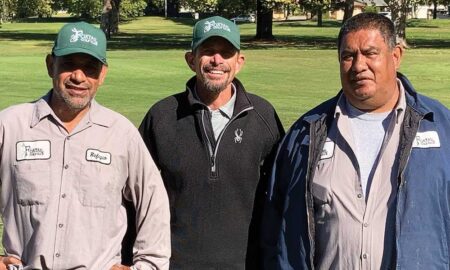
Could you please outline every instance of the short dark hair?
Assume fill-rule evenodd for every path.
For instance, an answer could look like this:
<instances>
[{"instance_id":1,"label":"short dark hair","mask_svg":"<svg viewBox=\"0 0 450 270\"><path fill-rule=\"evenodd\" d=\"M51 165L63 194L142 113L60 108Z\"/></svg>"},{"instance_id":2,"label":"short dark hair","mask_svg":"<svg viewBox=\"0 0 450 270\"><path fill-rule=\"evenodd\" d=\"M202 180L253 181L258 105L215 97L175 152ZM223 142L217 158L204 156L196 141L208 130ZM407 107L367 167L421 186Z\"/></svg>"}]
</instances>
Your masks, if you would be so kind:
<instances>
[{"instance_id":1,"label":"short dark hair","mask_svg":"<svg viewBox=\"0 0 450 270\"><path fill-rule=\"evenodd\" d=\"M347 34L361 30L379 30L385 41L385 42L391 50L396 46L396 39L395 28L394 24L390 19L383 15L375 13L361 13L354 16L347 20L342 26L339 33L337 47L338 45L338 53L340 50L341 44L343 40Z\"/></svg>"}]
</instances>

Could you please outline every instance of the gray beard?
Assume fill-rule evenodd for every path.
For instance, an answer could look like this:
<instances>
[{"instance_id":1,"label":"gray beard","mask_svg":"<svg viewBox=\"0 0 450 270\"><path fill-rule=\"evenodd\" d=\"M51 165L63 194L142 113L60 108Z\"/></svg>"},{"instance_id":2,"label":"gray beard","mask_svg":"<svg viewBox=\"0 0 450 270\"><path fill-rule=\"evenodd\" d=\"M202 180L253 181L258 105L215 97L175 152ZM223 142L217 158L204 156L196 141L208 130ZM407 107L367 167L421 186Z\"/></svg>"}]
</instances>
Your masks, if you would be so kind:
<instances>
[{"instance_id":1,"label":"gray beard","mask_svg":"<svg viewBox=\"0 0 450 270\"><path fill-rule=\"evenodd\" d=\"M219 94L221 92L225 89L227 85L226 82L219 84L212 83L211 81L206 81L205 84L205 88L210 92L215 94Z\"/></svg>"},{"instance_id":2,"label":"gray beard","mask_svg":"<svg viewBox=\"0 0 450 270\"><path fill-rule=\"evenodd\" d=\"M71 111L79 111L85 108L89 105L91 101L91 97L89 96L87 96L80 101L82 102L74 102L72 97L66 93L56 91L56 93L60 100L62 100L67 106Z\"/></svg>"}]
</instances>

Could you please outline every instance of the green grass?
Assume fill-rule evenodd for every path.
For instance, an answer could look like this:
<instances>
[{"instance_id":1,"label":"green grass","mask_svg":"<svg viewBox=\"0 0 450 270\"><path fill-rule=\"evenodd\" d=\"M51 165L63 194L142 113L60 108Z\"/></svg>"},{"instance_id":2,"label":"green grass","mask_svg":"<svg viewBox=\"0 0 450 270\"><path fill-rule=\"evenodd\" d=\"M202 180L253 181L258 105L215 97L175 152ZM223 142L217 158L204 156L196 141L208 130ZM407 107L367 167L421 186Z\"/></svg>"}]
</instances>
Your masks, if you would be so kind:
<instances>
[{"instance_id":1,"label":"green grass","mask_svg":"<svg viewBox=\"0 0 450 270\"><path fill-rule=\"evenodd\" d=\"M340 86L335 40L340 26L339 22L326 21L323 28L316 27L314 22L274 22L273 32L278 39L272 42L262 42L253 40L255 24L240 24L243 42L243 51L246 56L246 65L238 76L249 91L261 95L270 101L278 111L286 129L303 113L325 99L334 96ZM124 114L138 125L149 107L161 98L183 90L186 80L193 75L184 62L184 53L189 47L193 21L188 19L169 20L158 17L145 17L121 25L121 33L109 42L108 60L110 65L106 83L99 91L97 99L103 104ZM50 88L50 81L47 76L44 64L45 54L50 51L55 34L64 23L64 19L57 18L56 22L31 21L20 23L4 24L0 30L0 94L0 109L10 105L39 98ZM448 106L450 102L450 98L447 93L450 83L448 73L450 62L450 20L439 20L433 21L413 20L408 22L407 34L411 48L406 51L401 70L408 76L419 91L438 99Z\"/></svg>"}]
</instances>

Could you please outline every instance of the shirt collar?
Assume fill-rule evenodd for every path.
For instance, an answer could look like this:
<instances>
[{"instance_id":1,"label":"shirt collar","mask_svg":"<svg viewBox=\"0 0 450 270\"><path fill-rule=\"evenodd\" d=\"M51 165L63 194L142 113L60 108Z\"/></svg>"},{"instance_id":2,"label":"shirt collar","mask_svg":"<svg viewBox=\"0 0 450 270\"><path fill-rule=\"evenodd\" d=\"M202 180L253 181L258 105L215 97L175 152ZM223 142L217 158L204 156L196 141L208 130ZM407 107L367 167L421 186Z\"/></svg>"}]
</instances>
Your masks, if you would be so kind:
<instances>
[{"instance_id":1,"label":"shirt collar","mask_svg":"<svg viewBox=\"0 0 450 270\"><path fill-rule=\"evenodd\" d=\"M236 101L237 91L235 86L233 82L232 85L231 83L233 93L231 98L230 99L227 103L223 105L219 108L217 109L220 111L224 114L229 118L231 119L233 114ZM194 88L193 95L196 101L197 101L202 104L203 104L200 100L197 93L197 90L196 85ZM211 111L208 106L204 105L210 110Z\"/></svg>"},{"instance_id":2,"label":"shirt collar","mask_svg":"<svg viewBox=\"0 0 450 270\"><path fill-rule=\"evenodd\" d=\"M398 79L397 78L397 82L400 93L399 94L399 98L396 105L394 110L394 114L396 119L397 124L403 112L405 111L406 107L405 91L403 86L400 80ZM342 92L338 100L334 115L335 118L338 118L340 114L347 114L346 110L346 106L347 100L343 92Z\"/></svg>"},{"instance_id":3,"label":"shirt collar","mask_svg":"<svg viewBox=\"0 0 450 270\"><path fill-rule=\"evenodd\" d=\"M235 84L232 84L232 88L233 92L232 96L228 102L219 108L219 110L223 113L230 119L231 119L234 111L234 108L236 100L236 89L234 85Z\"/></svg>"}]
</instances>

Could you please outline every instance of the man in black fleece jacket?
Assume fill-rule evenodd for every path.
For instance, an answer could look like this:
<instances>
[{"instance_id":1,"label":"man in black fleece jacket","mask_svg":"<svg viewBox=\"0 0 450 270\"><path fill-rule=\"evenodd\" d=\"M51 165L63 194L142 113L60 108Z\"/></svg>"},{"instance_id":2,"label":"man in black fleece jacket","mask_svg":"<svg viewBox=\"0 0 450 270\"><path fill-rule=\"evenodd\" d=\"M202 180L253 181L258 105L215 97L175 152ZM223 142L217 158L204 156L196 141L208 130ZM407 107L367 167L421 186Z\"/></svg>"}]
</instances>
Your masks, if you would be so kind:
<instances>
[{"instance_id":1,"label":"man in black fleece jacket","mask_svg":"<svg viewBox=\"0 0 450 270\"><path fill-rule=\"evenodd\" d=\"M192 50L185 55L187 65L197 74L187 82L185 91L166 98L155 104L146 115L140 127L143 138L161 172L169 196L171 209L172 249L171 269L258 269L257 261L258 251L258 224L266 183L266 177L270 170L276 146L284 131L275 110L266 100L245 91L243 86L235 77L244 64L245 58L240 51L240 37L238 28L234 23L221 17L216 16L199 21L194 27L193 33Z\"/></svg>"}]
</instances>

